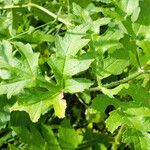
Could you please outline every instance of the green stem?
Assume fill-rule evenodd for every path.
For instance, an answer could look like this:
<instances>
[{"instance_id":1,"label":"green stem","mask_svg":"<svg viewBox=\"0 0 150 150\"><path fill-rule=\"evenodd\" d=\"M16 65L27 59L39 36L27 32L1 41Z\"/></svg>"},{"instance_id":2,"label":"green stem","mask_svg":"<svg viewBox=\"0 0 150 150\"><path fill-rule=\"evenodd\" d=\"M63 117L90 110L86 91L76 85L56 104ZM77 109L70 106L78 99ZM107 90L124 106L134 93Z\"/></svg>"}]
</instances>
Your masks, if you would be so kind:
<instances>
[{"instance_id":1,"label":"green stem","mask_svg":"<svg viewBox=\"0 0 150 150\"><path fill-rule=\"evenodd\" d=\"M90 92L101 91L101 89L98 85L98 87L94 87L89 89Z\"/></svg>"},{"instance_id":2,"label":"green stem","mask_svg":"<svg viewBox=\"0 0 150 150\"><path fill-rule=\"evenodd\" d=\"M33 3L27 3L29 4L19 5L12 5L8 6L0 7L0 10L14 9L18 8L33 7L38 9L42 11L52 17L63 23L67 26L71 26L73 25L69 22L59 17L58 16L47 9L43 7Z\"/></svg>"},{"instance_id":3,"label":"green stem","mask_svg":"<svg viewBox=\"0 0 150 150\"><path fill-rule=\"evenodd\" d=\"M118 134L116 135L115 140L112 146L111 150L118 150L118 146L119 146L121 142L122 136L126 128L126 126L124 125L122 125L119 130Z\"/></svg>"},{"instance_id":4,"label":"green stem","mask_svg":"<svg viewBox=\"0 0 150 150\"><path fill-rule=\"evenodd\" d=\"M67 0L67 4L68 14L70 13L70 2L71 1Z\"/></svg>"},{"instance_id":5,"label":"green stem","mask_svg":"<svg viewBox=\"0 0 150 150\"><path fill-rule=\"evenodd\" d=\"M103 85L103 87L110 88L117 86L121 84L127 83L129 81L136 78L141 75L145 73L146 72L142 69L139 70L139 71L121 80L107 84ZM101 89L98 85L98 87L90 88L91 93L93 91L99 91Z\"/></svg>"},{"instance_id":6,"label":"green stem","mask_svg":"<svg viewBox=\"0 0 150 150\"><path fill-rule=\"evenodd\" d=\"M114 82L113 82L109 84L105 84L104 87L109 88L111 88L117 86L121 84L127 83L129 81L136 78L141 75L145 73L145 71L141 69L139 71L121 80Z\"/></svg>"}]
</instances>

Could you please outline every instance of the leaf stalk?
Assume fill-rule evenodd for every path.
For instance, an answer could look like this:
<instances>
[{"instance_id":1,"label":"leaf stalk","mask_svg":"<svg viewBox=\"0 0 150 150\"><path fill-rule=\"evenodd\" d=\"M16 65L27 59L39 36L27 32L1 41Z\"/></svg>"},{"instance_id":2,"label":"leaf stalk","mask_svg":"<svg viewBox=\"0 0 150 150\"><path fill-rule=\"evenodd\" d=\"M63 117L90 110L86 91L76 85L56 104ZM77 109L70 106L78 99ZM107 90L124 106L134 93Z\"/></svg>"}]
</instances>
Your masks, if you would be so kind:
<instances>
[{"instance_id":1,"label":"leaf stalk","mask_svg":"<svg viewBox=\"0 0 150 150\"><path fill-rule=\"evenodd\" d=\"M123 79L118 81L112 82L111 83L102 85L102 87L108 88L112 88L121 84L127 83L128 81L132 80L145 73L148 73L143 69L141 69L137 72L136 72L133 74L125 78L123 78ZM101 87L99 86L97 87L91 88L88 90L92 91L90 92L97 91L101 90Z\"/></svg>"},{"instance_id":2,"label":"leaf stalk","mask_svg":"<svg viewBox=\"0 0 150 150\"><path fill-rule=\"evenodd\" d=\"M126 126L124 125L122 125L119 130L118 134L115 136L115 140L112 146L111 150L118 150L118 148L121 142L122 136L126 128Z\"/></svg>"}]
</instances>

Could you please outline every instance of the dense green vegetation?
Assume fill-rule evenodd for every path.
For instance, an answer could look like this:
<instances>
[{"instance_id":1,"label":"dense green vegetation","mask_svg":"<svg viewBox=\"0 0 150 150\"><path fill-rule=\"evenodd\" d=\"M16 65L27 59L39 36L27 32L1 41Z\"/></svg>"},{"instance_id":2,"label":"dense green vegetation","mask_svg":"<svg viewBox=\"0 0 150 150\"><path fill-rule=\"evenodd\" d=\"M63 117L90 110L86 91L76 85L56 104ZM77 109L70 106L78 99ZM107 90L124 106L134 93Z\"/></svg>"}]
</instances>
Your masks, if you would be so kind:
<instances>
[{"instance_id":1,"label":"dense green vegetation","mask_svg":"<svg viewBox=\"0 0 150 150\"><path fill-rule=\"evenodd\" d=\"M5 149L16 150L20 149L31 150L107 150L149 150L150 148L150 57L150 0L0 0L0 149L5 150Z\"/></svg>"}]
</instances>

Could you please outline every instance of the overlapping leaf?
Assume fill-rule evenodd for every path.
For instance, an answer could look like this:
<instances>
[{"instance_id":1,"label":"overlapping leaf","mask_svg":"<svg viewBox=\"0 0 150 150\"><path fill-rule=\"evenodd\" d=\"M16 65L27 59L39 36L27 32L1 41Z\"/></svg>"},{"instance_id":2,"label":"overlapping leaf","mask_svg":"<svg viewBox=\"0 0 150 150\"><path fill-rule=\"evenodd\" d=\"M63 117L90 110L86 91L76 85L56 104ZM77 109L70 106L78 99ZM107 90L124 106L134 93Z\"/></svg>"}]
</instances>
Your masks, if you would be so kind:
<instances>
[{"instance_id":1,"label":"overlapping leaf","mask_svg":"<svg viewBox=\"0 0 150 150\"><path fill-rule=\"evenodd\" d=\"M129 86L121 90L119 94L122 95L130 95L133 99L133 100L138 102L140 103L143 102L141 103L145 102L148 102L150 97L150 93L143 87L141 85L137 85L131 84Z\"/></svg>"},{"instance_id":2,"label":"overlapping leaf","mask_svg":"<svg viewBox=\"0 0 150 150\"><path fill-rule=\"evenodd\" d=\"M150 130L149 122L150 120L150 109L149 105L145 104L141 104L135 103L129 102L131 103L126 104L120 108L119 108L116 110L111 112L109 117L106 121L106 124L109 131L114 132L118 127L123 125L126 126L126 130L124 134L123 135L123 142L130 143L134 144L134 148L137 149L144 149L142 148L148 149L149 145L149 141L150 141L148 133ZM131 138L132 135L132 140L130 140ZM129 135L129 131L131 132Z\"/></svg>"},{"instance_id":3,"label":"overlapping leaf","mask_svg":"<svg viewBox=\"0 0 150 150\"><path fill-rule=\"evenodd\" d=\"M139 8L139 0L121 0L118 4L121 9L128 15L132 15L134 12L139 13L135 10Z\"/></svg>"},{"instance_id":4,"label":"overlapping leaf","mask_svg":"<svg viewBox=\"0 0 150 150\"><path fill-rule=\"evenodd\" d=\"M63 150L73 150L77 148L78 144L80 144L82 140L82 136L79 136L75 131L70 125L69 121L68 120L64 120L62 124L61 125L60 129L59 130L59 142L62 149Z\"/></svg>"},{"instance_id":5,"label":"overlapping leaf","mask_svg":"<svg viewBox=\"0 0 150 150\"><path fill-rule=\"evenodd\" d=\"M76 16L74 20L77 22L80 22L82 24L88 24L90 28L90 30L94 32L95 33L99 34L100 25L101 26L107 25L110 21L110 18L105 18L107 17L101 18L98 17L98 19L93 20L91 16L90 17L90 12L87 10L82 8L78 5L75 3L73 3L73 12L75 16Z\"/></svg>"},{"instance_id":6,"label":"overlapping leaf","mask_svg":"<svg viewBox=\"0 0 150 150\"><path fill-rule=\"evenodd\" d=\"M61 150L59 143L52 130L50 126L43 125L42 128L42 132L44 137L46 141L46 147L45 145L46 149L51 150L55 149L56 150Z\"/></svg>"},{"instance_id":7,"label":"overlapping leaf","mask_svg":"<svg viewBox=\"0 0 150 150\"><path fill-rule=\"evenodd\" d=\"M133 144L135 145L131 148L133 148L137 150L141 150L143 149L148 150L150 146L150 137L148 133L142 133L138 130L137 130L134 128L131 128L127 129L123 135L122 139L123 137L122 141L129 144Z\"/></svg>"},{"instance_id":8,"label":"overlapping leaf","mask_svg":"<svg viewBox=\"0 0 150 150\"><path fill-rule=\"evenodd\" d=\"M20 111L16 111L11 114L11 119L10 124L11 122L11 128L14 130L15 134L19 135L20 141L24 143L23 145L20 145L20 148L27 149L33 149L46 150L51 150L55 149L57 150L61 150L58 142L57 139L54 134L52 130L51 126L49 126L42 124L40 126L40 132L38 128L33 124L29 118L29 115L23 111L19 112Z\"/></svg>"},{"instance_id":9,"label":"overlapping leaf","mask_svg":"<svg viewBox=\"0 0 150 150\"><path fill-rule=\"evenodd\" d=\"M111 105L112 105L117 108L121 105L121 102L118 100L114 98L110 98L107 96L103 95L99 95L95 98L94 98L91 106L93 110L96 110L97 112L104 113L107 107Z\"/></svg>"},{"instance_id":10,"label":"overlapping leaf","mask_svg":"<svg viewBox=\"0 0 150 150\"><path fill-rule=\"evenodd\" d=\"M94 83L89 80L83 78L79 78L75 79L76 78L72 79L69 79L65 80L65 91L70 93L81 92L85 90L83 89L87 89Z\"/></svg>"},{"instance_id":11,"label":"overlapping leaf","mask_svg":"<svg viewBox=\"0 0 150 150\"><path fill-rule=\"evenodd\" d=\"M63 94L61 93L59 89L57 91L54 86L54 89L51 89L51 91L43 91L35 90L28 93L24 93L26 94L18 98L18 101L9 109L12 111L17 111L15 110L22 111L26 111L29 115L31 119L33 122L37 122L41 115L47 112L53 105L55 112L56 116L58 116L60 118L64 118L65 116L66 104L65 100L61 99L63 98Z\"/></svg>"},{"instance_id":12,"label":"overlapping leaf","mask_svg":"<svg viewBox=\"0 0 150 150\"><path fill-rule=\"evenodd\" d=\"M99 37L90 42L91 50L92 54L95 59L95 61L93 64L92 68L95 74L101 78L104 78L110 76L111 74L116 75L121 74L128 65L130 64L129 59L129 54L128 50L123 48L122 46L124 46L118 41L123 37L123 33L120 32L122 31L111 31L111 30L109 31L100 37Z\"/></svg>"},{"instance_id":13,"label":"overlapping leaf","mask_svg":"<svg viewBox=\"0 0 150 150\"><path fill-rule=\"evenodd\" d=\"M18 127L12 127L16 134L17 133L21 139L22 142L27 144L26 147L26 149L30 149L29 148L34 150L35 149L39 150L43 150L45 149L45 145L46 143L39 131L37 130L35 126L31 125L27 128L26 126Z\"/></svg>"},{"instance_id":14,"label":"overlapping leaf","mask_svg":"<svg viewBox=\"0 0 150 150\"><path fill-rule=\"evenodd\" d=\"M144 25L149 26L150 22L150 17L147 15L145 15L150 13L150 8L149 7L147 8L148 5L150 5L150 1L148 0L142 0L144 1L140 1L140 9L141 9L138 20L137 19L137 23L141 24L139 25Z\"/></svg>"},{"instance_id":15,"label":"overlapping leaf","mask_svg":"<svg viewBox=\"0 0 150 150\"><path fill-rule=\"evenodd\" d=\"M143 66L149 61L150 55L150 48L149 50L150 45L150 41L146 40L141 40L143 41L137 41L137 45L141 48L142 48L142 52L139 51L139 60L142 66Z\"/></svg>"},{"instance_id":16,"label":"overlapping leaf","mask_svg":"<svg viewBox=\"0 0 150 150\"><path fill-rule=\"evenodd\" d=\"M0 66L1 78L6 80L1 81L0 86L0 95L7 94L7 98L11 98L12 95L15 95L19 93L23 90L24 87L29 87L33 86L37 75L38 60L39 54L37 53L33 53L31 46L28 44L25 45L21 43L15 43L16 48L17 46L16 53L16 54L13 52L11 44L7 41L3 41L1 44L0 51Z\"/></svg>"},{"instance_id":17,"label":"overlapping leaf","mask_svg":"<svg viewBox=\"0 0 150 150\"><path fill-rule=\"evenodd\" d=\"M10 117L9 109L10 105L8 102L8 100L7 100L3 97L1 95L0 100L0 118L1 116L0 123L0 130L3 128L5 128L8 121L9 121Z\"/></svg>"}]
</instances>

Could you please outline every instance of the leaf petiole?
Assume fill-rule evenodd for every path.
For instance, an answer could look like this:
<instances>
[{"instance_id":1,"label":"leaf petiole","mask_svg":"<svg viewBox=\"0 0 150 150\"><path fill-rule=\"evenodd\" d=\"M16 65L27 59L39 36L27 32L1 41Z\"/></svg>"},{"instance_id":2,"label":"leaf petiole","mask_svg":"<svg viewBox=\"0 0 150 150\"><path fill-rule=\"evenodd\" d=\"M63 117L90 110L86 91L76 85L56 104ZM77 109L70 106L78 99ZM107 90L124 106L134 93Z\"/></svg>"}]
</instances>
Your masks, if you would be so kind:
<instances>
[{"instance_id":1,"label":"leaf petiole","mask_svg":"<svg viewBox=\"0 0 150 150\"><path fill-rule=\"evenodd\" d=\"M133 74L121 80L114 82L112 82L108 84L103 85L103 87L110 88L117 86L121 84L127 83L129 81L136 78L141 75L145 73L148 73L148 71L143 70L145 69L141 69L137 72L136 72ZM98 86L98 87L91 88L89 89L92 93L92 91L98 91L102 89Z\"/></svg>"}]
</instances>

